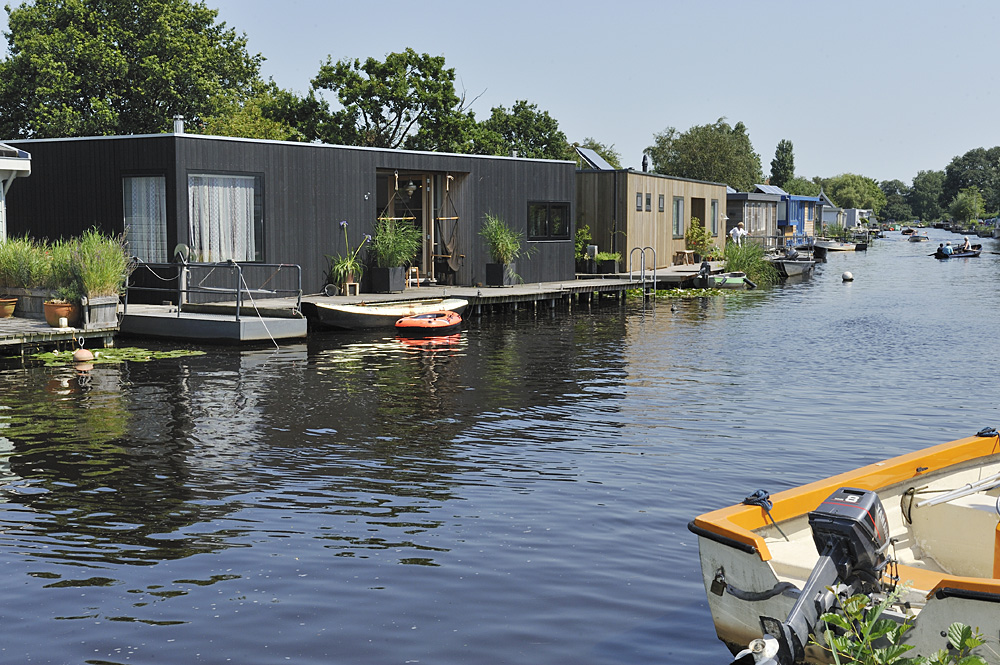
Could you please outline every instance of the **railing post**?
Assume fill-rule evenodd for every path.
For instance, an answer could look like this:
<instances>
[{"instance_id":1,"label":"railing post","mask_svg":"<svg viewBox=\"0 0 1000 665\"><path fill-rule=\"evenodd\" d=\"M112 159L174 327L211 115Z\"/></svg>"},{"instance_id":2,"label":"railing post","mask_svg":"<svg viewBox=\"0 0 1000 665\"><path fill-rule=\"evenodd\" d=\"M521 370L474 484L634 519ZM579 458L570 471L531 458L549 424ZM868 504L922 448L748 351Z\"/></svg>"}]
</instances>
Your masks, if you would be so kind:
<instances>
[{"instance_id":1,"label":"railing post","mask_svg":"<svg viewBox=\"0 0 1000 665\"><path fill-rule=\"evenodd\" d=\"M235 314L236 321L240 321L240 311L242 300L242 279L241 268L239 264L233 261L234 273L236 280L236 316Z\"/></svg>"}]
</instances>

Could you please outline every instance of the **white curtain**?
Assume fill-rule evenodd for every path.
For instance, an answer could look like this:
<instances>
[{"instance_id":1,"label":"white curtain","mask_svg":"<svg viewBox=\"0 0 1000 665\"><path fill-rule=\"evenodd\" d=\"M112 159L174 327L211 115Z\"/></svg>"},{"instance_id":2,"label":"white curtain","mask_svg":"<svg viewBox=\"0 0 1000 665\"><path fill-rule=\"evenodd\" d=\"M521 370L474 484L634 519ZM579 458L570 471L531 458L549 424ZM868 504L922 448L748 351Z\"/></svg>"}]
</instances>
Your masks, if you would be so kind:
<instances>
[{"instance_id":1,"label":"white curtain","mask_svg":"<svg viewBox=\"0 0 1000 665\"><path fill-rule=\"evenodd\" d=\"M124 177L123 182L125 235L130 254L145 262L167 262L166 215L166 196L165 178L161 176L155 177Z\"/></svg>"},{"instance_id":2,"label":"white curtain","mask_svg":"<svg viewBox=\"0 0 1000 665\"><path fill-rule=\"evenodd\" d=\"M198 175L189 175L189 236L191 251L199 260L209 262L225 261L231 259L238 261L254 261L256 256L254 229L254 176L208 175Z\"/></svg>"}]
</instances>

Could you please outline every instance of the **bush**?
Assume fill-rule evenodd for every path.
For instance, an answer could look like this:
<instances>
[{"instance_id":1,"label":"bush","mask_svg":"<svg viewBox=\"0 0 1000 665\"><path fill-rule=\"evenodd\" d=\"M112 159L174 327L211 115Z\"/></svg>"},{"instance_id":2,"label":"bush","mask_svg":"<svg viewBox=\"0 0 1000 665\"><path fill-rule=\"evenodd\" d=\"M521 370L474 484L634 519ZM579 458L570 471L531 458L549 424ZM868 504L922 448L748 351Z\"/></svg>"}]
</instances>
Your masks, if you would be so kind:
<instances>
[{"instance_id":1,"label":"bush","mask_svg":"<svg viewBox=\"0 0 1000 665\"><path fill-rule=\"evenodd\" d=\"M488 252L495 263L507 265L512 263L522 254L522 246L523 234L511 229L502 219L488 212L485 216L486 220L478 234L486 241Z\"/></svg>"},{"instance_id":2,"label":"bush","mask_svg":"<svg viewBox=\"0 0 1000 665\"><path fill-rule=\"evenodd\" d=\"M707 229L700 222L698 218L692 217L690 221L690 225L685 234L685 238L686 248L693 251L702 256L707 255L712 242L712 237Z\"/></svg>"},{"instance_id":3,"label":"bush","mask_svg":"<svg viewBox=\"0 0 1000 665\"><path fill-rule=\"evenodd\" d=\"M777 268L764 258L764 251L762 247L747 241L741 245L734 243L727 243L724 252L725 272L744 272L748 278L758 286L770 286L776 284L780 278Z\"/></svg>"},{"instance_id":4,"label":"bush","mask_svg":"<svg viewBox=\"0 0 1000 665\"><path fill-rule=\"evenodd\" d=\"M574 253L576 261L582 261L588 259L587 252L588 246L594 243L591 232L588 225L584 225L577 228L575 235Z\"/></svg>"}]
</instances>

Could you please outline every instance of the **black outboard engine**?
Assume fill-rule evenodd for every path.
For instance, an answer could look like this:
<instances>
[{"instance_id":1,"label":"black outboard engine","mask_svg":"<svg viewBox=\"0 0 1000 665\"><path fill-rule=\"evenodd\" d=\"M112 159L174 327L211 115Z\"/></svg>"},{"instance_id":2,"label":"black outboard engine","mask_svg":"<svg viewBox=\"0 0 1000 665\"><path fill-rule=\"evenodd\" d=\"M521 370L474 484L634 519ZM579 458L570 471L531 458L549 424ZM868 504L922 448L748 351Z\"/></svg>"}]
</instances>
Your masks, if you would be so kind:
<instances>
[{"instance_id":1,"label":"black outboard engine","mask_svg":"<svg viewBox=\"0 0 1000 665\"><path fill-rule=\"evenodd\" d=\"M706 260L701 263L698 275L699 288L707 288L709 276L711 275L711 265L709 261Z\"/></svg>"},{"instance_id":2,"label":"black outboard engine","mask_svg":"<svg viewBox=\"0 0 1000 665\"><path fill-rule=\"evenodd\" d=\"M795 604L784 622L768 617L759 617L766 639L768 635L778 640L777 653L770 662L786 665L802 662L810 633L814 633L819 616L833 608L836 598L827 588L844 584L847 595L880 591L882 575L888 561L886 552L889 544L888 525L885 511L877 494L871 491L841 487L807 516L820 557ZM758 663L746 652L750 659L737 657L736 663Z\"/></svg>"}]
</instances>

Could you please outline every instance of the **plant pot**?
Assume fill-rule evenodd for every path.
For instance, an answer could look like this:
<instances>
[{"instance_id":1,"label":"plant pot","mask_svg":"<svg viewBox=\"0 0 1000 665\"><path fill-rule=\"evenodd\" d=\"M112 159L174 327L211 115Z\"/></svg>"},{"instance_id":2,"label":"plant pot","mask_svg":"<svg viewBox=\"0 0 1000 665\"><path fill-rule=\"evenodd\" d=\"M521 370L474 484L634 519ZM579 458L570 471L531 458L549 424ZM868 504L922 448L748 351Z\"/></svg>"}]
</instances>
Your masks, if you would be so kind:
<instances>
[{"instance_id":1,"label":"plant pot","mask_svg":"<svg viewBox=\"0 0 1000 665\"><path fill-rule=\"evenodd\" d=\"M515 284L516 280L514 272L514 264L486 263L485 285L491 287L498 287L511 286Z\"/></svg>"},{"instance_id":2,"label":"plant pot","mask_svg":"<svg viewBox=\"0 0 1000 665\"><path fill-rule=\"evenodd\" d=\"M82 301L83 319L83 326L84 330L115 328L118 326L117 312L119 301L119 296L100 296L91 298L84 297Z\"/></svg>"},{"instance_id":3,"label":"plant pot","mask_svg":"<svg viewBox=\"0 0 1000 665\"><path fill-rule=\"evenodd\" d=\"M59 322L59 318L66 318L68 327L76 327L79 323L81 309L79 305L75 303L68 303L45 301L43 305L45 320L52 327L60 327Z\"/></svg>"},{"instance_id":4,"label":"plant pot","mask_svg":"<svg viewBox=\"0 0 1000 665\"><path fill-rule=\"evenodd\" d=\"M610 260L602 260L598 262L597 271L600 274L614 274L618 272L618 264L617 260L612 259Z\"/></svg>"},{"instance_id":5,"label":"plant pot","mask_svg":"<svg viewBox=\"0 0 1000 665\"><path fill-rule=\"evenodd\" d=\"M18 300L16 297L0 297L0 318L9 318L13 316Z\"/></svg>"},{"instance_id":6,"label":"plant pot","mask_svg":"<svg viewBox=\"0 0 1000 665\"><path fill-rule=\"evenodd\" d=\"M17 297L18 303L15 312L16 316L24 318L40 319L44 319L43 305L44 301L51 297L50 292L44 289L32 288L28 289L24 288L8 288L7 295L11 297Z\"/></svg>"},{"instance_id":7,"label":"plant pot","mask_svg":"<svg viewBox=\"0 0 1000 665\"><path fill-rule=\"evenodd\" d=\"M402 292L405 287L405 268L401 267L382 268L378 267L374 267L370 269L371 288L374 293L385 293Z\"/></svg>"}]
</instances>

